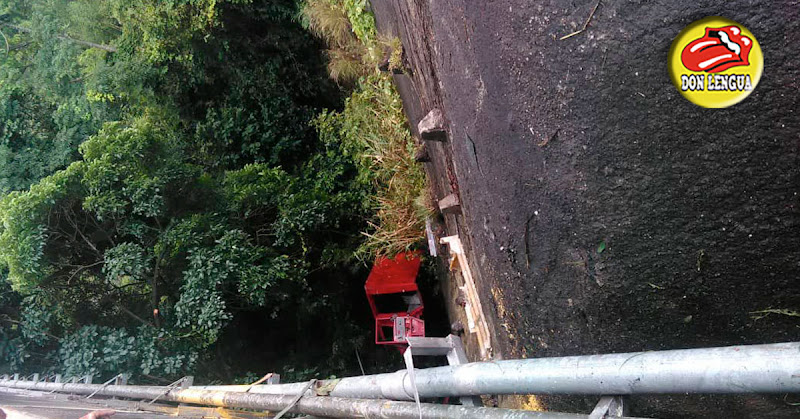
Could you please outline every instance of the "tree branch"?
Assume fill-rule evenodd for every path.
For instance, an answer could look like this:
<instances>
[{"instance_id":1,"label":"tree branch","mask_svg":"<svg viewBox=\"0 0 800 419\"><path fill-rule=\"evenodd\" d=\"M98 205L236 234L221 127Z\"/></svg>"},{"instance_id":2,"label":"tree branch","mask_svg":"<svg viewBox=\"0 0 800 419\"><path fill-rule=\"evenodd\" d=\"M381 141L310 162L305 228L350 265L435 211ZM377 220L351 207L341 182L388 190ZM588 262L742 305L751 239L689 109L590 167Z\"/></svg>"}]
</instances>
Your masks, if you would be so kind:
<instances>
[{"instance_id":1,"label":"tree branch","mask_svg":"<svg viewBox=\"0 0 800 419\"><path fill-rule=\"evenodd\" d=\"M158 289L158 284L159 270L162 254L157 254L155 260L155 264L151 287L152 291L151 296L151 305L153 306L154 320L156 327L160 329L160 319L158 309L159 298Z\"/></svg>"},{"instance_id":2,"label":"tree branch","mask_svg":"<svg viewBox=\"0 0 800 419\"><path fill-rule=\"evenodd\" d=\"M7 56L10 52L10 47L8 39L5 34L1 31L0 32L0 36L1 34L5 42L6 50L6 54Z\"/></svg>"},{"instance_id":3,"label":"tree branch","mask_svg":"<svg viewBox=\"0 0 800 419\"><path fill-rule=\"evenodd\" d=\"M78 225L78 222L71 217L70 218L70 214L74 215L74 212L69 207L64 210L67 222L74 228L76 234L73 239L76 240L78 235L82 236L81 237L87 244L99 257L103 258L103 255L97 248L83 233ZM69 214L66 212L69 211Z\"/></svg>"},{"instance_id":4,"label":"tree branch","mask_svg":"<svg viewBox=\"0 0 800 419\"><path fill-rule=\"evenodd\" d=\"M67 34L65 34L57 37L60 39L66 40L74 43L92 48L103 50L108 52L113 53L117 52L117 48L112 46L103 44L99 44L87 41L76 39L71 37Z\"/></svg>"},{"instance_id":5,"label":"tree branch","mask_svg":"<svg viewBox=\"0 0 800 419\"><path fill-rule=\"evenodd\" d=\"M1 316L0 314L0 319L21 326L25 323L12 318L6 314L2 314ZM50 333L45 331L42 331L44 334L56 340L60 340L61 338Z\"/></svg>"},{"instance_id":6,"label":"tree branch","mask_svg":"<svg viewBox=\"0 0 800 419\"><path fill-rule=\"evenodd\" d=\"M120 310L124 313L145 325L153 327L152 326L152 324L146 321L145 320L129 310L120 303L116 302L117 305Z\"/></svg>"},{"instance_id":7,"label":"tree branch","mask_svg":"<svg viewBox=\"0 0 800 419\"><path fill-rule=\"evenodd\" d=\"M96 262L89 265L82 266L77 269L67 280L67 284L70 284L72 279L80 272L84 270L101 264L104 263L104 259L100 261Z\"/></svg>"},{"instance_id":8,"label":"tree branch","mask_svg":"<svg viewBox=\"0 0 800 419\"><path fill-rule=\"evenodd\" d=\"M29 46L34 43L31 41L27 41L17 44L16 44L10 47L10 51L15 51L23 49Z\"/></svg>"},{"instance_id":9,"label":"tree branch","mask_svg":"<svg viewBox=\"0 0 800 419\"><path fill-rule=\"evenodd\" d=\"M61 35L56 35L57 38L63 40L81 45L88 47L102 50L113 53L117 52L117 48L113 46L102 44L95 43L88 41L72 38L72 37L65 33ZM5 26L24 33L31 33L33 30L17 25L6 23L0 26Z\"/></svg>"},{"instance_id":10,"label":"tree branch","mask_svg":"<svg viewBox=\"0 0 800 419\"><path fill-rule=\"evenodd\" d=\"M117 245L114 239L113 240L113 235L107 231L104 227L99 224L94 216L90 216L87 211L86 215L86 219L88 219L97 229L99 231L103 232L106 236L106 237L113 247Z\"/></svg>"}]
</instances>

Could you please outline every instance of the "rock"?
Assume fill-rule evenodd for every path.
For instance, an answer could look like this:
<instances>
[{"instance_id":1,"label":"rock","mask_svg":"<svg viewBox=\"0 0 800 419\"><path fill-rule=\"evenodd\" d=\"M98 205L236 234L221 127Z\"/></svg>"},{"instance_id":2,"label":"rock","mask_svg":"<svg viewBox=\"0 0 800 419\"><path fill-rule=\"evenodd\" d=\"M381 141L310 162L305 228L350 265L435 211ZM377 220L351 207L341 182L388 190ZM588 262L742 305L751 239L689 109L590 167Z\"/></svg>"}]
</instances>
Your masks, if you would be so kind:
<instances>
[{"instance_id":1,"label":"rock","mask_svg":"<svg viewBox=\"0 0 800 419\"><path fill-rule=\"evenodd\" d=\"M403 68L390 68L390 64L388 60L388 59L379 64L378 68L381 72L390 73L396 75L406 74L406 70Z\"/></svg>"},{"instance_id":2,"label":"rock","mask_svg":"<svg viewBox=\"0 0 800 419\"><path fill-rule=\"evenodd\" d=\"M430 162L431 160L426 146L424 144L418 148L416 152L414 157L415 161L420 163L425 162Z\"/></svg>"},{"instance_id":3,"label":"rock","mask_svg":"<svg viewBox=\"0 0 800 419\"><path fill-rule=\"evenodd\" d=\"M447 135L444 126L444 119L441 111L437 108L430 111L418 124L418 130L422 139L430 141L447 141Z\"/></svg>"},{"instance_id":4,"label":"rock","mask_svg":"<svg viewBox=\"0 0 800 419\"><path fill-rule=\"evenodd\" d=\"M466 307L466 297L463 291L459 291L457 296L455 300L456 304L461 307Z\"/></svg>"},{"instance_id":5,"label":"rock","mask_svg":"<svg viewBox=\"0 0 800 419\"><path fill-rule=\"evenodd\" d=\"M378 69L382 72L389 72L389 68L390 64L388 55L386 55L382 61L378 66Z\"/></svg>"},{"instance_id":6,"label":"rock","mask_svg":"<svg viewBox=\"0 0 800 419\"><path fill-rule=\"evenodd\" d=\"M445 197L438 202L438 205L441 212L446 213L461 213L460 204L460 200L457 194L453 193Z\"/></svg>"}]
</instances>

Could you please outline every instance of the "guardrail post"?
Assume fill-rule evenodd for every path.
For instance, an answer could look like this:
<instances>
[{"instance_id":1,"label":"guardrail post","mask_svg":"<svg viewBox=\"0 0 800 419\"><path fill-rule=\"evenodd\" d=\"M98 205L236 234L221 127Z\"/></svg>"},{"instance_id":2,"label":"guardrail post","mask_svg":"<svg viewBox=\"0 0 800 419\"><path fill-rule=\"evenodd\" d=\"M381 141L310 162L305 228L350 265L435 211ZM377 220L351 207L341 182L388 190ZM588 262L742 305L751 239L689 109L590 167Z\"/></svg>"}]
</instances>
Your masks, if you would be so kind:
<instances>
[{"instance_id":1,"label":"guardrail post","mask_svg":"<svg viewBox=\"0 0 800 419\"><path fill-rule=\"evenodd\" d=\"M604 419L610 417L623 417L627 415L628 411L628 405L622 396L603 396L590 414L588 419Z\"/></svg>"},{"instance_id":2,"label":"guardrail post","mask_svg":"<svg viewBox=\"0 0 800 419\"><path fill-rule=\"evenodd\" d=\"M114 385L117 385L122 386L127 385L129 377L129 374L123 373L117 375L114 381ZM118 397L113 397L114 400L118 399L116 398Z\"/></svg>"},{"instance_id":3,"label":"guardrail post","mask_svg":"<svg viewBox=\"0 0 800 419\"><path fill-rule=\"evenodd\" d=\"M182 390L188 389L193 385L194 377L192 376L184 376L181 381L180 388ZM180 411L180 407L183 407L187 405L183 403L179 403L179 413Z\"/></svg>"},{"instance_id":4,"label":"guardrail post","mask_svg":"<svg viewBox=\"0 0 800 419\"><path fill-rule=\"evenodd\" d=\"M55 374L55 377L54 382L57 383L61 383L62 381L62 375L60 374Z\"/></svg>"},{"instance_id":5,"label":"guardrail post","mask_svg":"<svg viewBox=\"0 0 800 419\"><path fill-rule=\"evenodd\" d=\"M115 380L115 385L127 385L129 377L129 374L121 373L123 374L119 374Z\"/></svg>"}]
</instances>

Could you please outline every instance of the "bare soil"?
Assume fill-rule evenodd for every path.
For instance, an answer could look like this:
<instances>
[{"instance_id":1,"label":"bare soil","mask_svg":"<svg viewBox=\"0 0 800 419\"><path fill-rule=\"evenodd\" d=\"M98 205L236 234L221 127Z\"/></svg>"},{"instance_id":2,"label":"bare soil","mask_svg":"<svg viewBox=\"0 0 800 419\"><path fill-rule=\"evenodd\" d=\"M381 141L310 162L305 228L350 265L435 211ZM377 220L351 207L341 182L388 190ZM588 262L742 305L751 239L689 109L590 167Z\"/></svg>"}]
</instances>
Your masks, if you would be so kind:
<instances>
[{"instance_id":1,"label":"bare soil","mask_svg":"<svg viewBox=\"0 0 800 419\"><path fill-rule=\"evenodd\" d=\"M432 144L433 162L427 165L437 199L453 191L460 194L464 216L447 216L446 234L460 234L467 244L496 333L498 356L533 357L667 349L800 340L800 318L775 313L759 319L751 312L773 308L800 311L800 105L800 5L795 1L633 1L603 0L585 32L562 41L558 39L582 27L597 0L552 1L372 0L381 31L399 34L406 49L409 74L396 77L410 120L415 123L434 107L440 107L449 123L449 142ZM761 82L746 100L728 109L702 109L683 99L669 81L666 56L673 39L688 23L715 14L744 23L756 36L764 51L765 69ZM640 396L632 399L633 415L667 418L698 417L798 417L797 396ZM549 397L544 400L553 410L588 411L595 398Z\"/></svg>"}]
</instances>

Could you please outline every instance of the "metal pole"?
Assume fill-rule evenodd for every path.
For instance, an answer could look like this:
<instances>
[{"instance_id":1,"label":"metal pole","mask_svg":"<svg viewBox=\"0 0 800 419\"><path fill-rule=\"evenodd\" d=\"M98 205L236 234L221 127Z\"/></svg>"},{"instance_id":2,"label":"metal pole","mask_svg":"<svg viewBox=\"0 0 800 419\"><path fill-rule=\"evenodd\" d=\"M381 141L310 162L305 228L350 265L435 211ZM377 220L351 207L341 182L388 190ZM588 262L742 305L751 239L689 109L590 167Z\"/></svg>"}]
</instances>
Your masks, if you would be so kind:
<instances>
[{"instance_id":1,"label":"metal pole","mask_svg":"<svg viewBox=\"0 0 800 419\"><path fill-rule=\"evenodd\" d=\"M779 393L800 392L800 342L790 343L665 351L498 361L416 370L416 384L420 397L451 397L490 394L570 394L605 395L701 393ZM413 400L413 390L406 369L394 373L344 378L336 382L321 382L321 386L336 384L331 397L371 399ZM250 393L280 394L298 394L304 383L256 386L224 386L202 387L209 390L242 391L248 388Z\"/></svg>"},{"instance_id":2,"label":"metal pole","mask_svg":"<svg viewBox=\"0 0 800 419\"><path fill-rule=\"evenodd\" d=\"M294 395L299 394L301 390L305 387L306 383L285 383L287 384L251 385L223 385L201 386L192 386L191 389L196 390L214 391L235 392L243 392L260 394L283 395ZM306 394L313 395L313 391L309 390Z\"/></svg>"},{"instance_id":3,"label":"metal pole","mask_svg":"<svg viewBox=\"0 0 800 419\"><path fill-rule=\"evenodd\" d=\"M496 408L470 407L455 405L421 404L421 411L415 403L396 401L345 399L319 396L321 397L303 397L288 413L292 413L326 417L378 417L388 419L415 419L420 417L420 411L423 419L465 418L470 419L588 419L588 415L547 412L536 412ZM271 411L279 411L293 403L294 396L195 390L190 388L185 390L175 389L162 396L160 400L182 403L190 403L210 406L231 407ZM136 399L151 399L164 393L165 387L147 386L106 386L89 384L55 383L36 383L29 381L16 381L0 381L0 387L45 390L74 394L90 394L96 391L98 395Z\"/></svg>"},{"instance_id":4,"label":"metal pole","mask_svg":"<svg viewBox=\"0 0 800 419\"><path fill-rule=\"evenodd\" d=\"M438 397L492 394L568 394L603 395L705 393L779 393L800 392L800 342L788 343L714 348L583 356L497 361L417 370L415 379L420 397ZM330 393L332 397L385 398L397 400L413 400L413 392L406 370L394 373L342 379Z\"/></svg>"}]
</instances>

